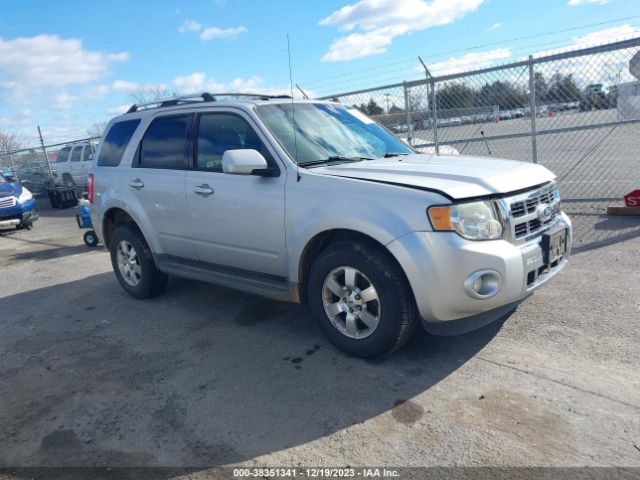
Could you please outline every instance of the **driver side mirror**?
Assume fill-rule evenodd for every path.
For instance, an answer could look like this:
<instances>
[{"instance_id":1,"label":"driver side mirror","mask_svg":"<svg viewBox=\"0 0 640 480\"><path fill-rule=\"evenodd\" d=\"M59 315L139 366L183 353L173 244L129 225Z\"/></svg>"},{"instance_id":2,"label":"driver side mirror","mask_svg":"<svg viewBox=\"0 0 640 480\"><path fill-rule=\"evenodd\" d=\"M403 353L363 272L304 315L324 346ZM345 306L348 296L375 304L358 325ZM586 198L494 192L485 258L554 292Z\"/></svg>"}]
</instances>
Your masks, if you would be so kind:
<instances>
[{"instance_id":1,"label":"driver side mirror","mask_svg":"<svg viewBox=\"0 0 640 480\"><path fill-rule=\"evenodd\" d=\"M236 150L228 150L224 152L222 162L223 172L227 174L244 175L273 176L275 172L274 168L269 168L266 160L262 154L256 150L250 149L238 149Z\"/></svg>"}]
</instances>

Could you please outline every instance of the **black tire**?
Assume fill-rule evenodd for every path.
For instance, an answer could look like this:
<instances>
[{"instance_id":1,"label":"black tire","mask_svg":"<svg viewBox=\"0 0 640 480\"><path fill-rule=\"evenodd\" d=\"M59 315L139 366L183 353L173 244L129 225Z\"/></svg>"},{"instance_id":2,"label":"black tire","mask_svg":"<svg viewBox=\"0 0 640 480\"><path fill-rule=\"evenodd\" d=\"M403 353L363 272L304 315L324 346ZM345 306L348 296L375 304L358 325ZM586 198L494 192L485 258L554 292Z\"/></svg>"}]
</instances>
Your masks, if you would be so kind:
<instances>
[{"instance_id":1,"label":"black tire","mask_svg":"<svg viewBox=\"0 0 640 480\"><path fill-rule=\"evenodd\" d=\"M345 242L332 244L319 254L312 266L308 284L308 296L310 306L317 318L321 330L336 347L348 354L362 358L388 355L405 344L412 337L418 322L417 308L412 292L404 274L400 268L381 247L369 242ZM324 290L325 279L333 272L339 272L341 267L355 268L358 272L357 278L374 286L378 295L372 306L377 310L378 323L373 332L362 338L352 338L338 329L325 310L324 297L328 292ZM358 324L366 329L366 325L357 319ZM344 312L337 315L342 318L348 314ZM330 302L340 299L336 296Z\"/></svg>"},{"instance_id":2,"label":"black tire","mask_svg":"<svg viewBox=\"0 0 640 480\"><path fill-rule=\"evenodd\" d=\"M132 296L139 299L149 298L163 292L165 289L168 277L157 269L152 254L144 237L137 227L132 224L122 224L116 228L112 236L109 248L113 270L121 286ZM135 251L135 263L139 272L138 283L134 285L124 278L118 265L118 251L122 242L127 242Z\"/></svg>"},{"instance_id":3,"label":"black tire","mask_svg":"<svg viewBox=\"0 0 640 480\"><path fill-rule=\"evenodd\" d=\"M98 238L96 234L93 230L89 230L84 234L83 239L86 246L91 248L97 246L98 244Z\"/></svg>"}]
</instances>

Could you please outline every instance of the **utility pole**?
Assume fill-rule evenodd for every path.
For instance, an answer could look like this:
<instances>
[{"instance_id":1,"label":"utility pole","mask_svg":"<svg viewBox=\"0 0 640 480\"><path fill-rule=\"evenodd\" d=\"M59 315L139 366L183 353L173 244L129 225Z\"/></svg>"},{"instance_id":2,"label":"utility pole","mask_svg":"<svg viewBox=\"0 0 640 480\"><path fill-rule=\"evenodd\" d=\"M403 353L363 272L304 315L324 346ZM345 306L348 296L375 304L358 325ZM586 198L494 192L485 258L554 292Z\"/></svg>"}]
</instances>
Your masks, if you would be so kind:
<instances>
[{"instance_id":1,"label":"utility pole","mask_svg":"<svg viewBox=\"0 0 640 480\"><path fill-rule=\"evenodd\" d=\"M51 167L46 149L44 144L43 137L42 135L40 126L38 125L37 127L41 146L47 166L49 175L49 179L52 180L53 176Z\"/></svg>"},{"instance_id":2,"label":"utility pole","mask_svg":"<svg viewBox=\"0 0 640 480\"><path fill-rule=\"evenodd\" d=\"M389 114L390 112L390 103L389 96L390 98L390 93L385 93L386 100L387 112L385 113Z\"/></svg>"}]
</instances>

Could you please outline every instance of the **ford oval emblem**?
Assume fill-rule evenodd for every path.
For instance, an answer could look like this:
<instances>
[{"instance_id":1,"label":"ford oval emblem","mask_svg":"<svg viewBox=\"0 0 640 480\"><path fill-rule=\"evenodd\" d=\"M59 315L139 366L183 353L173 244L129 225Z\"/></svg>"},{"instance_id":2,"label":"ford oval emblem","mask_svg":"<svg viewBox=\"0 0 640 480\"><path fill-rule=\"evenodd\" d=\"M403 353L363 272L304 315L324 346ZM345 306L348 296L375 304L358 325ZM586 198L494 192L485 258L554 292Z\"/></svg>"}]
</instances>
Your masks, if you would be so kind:
<instances>
[{"instance_id":1,"label":"ford oval emblem","mask_svg":"<svg viewBox=\"0 0 640 480\"><path fill-rule=\"evenodd\" d=\"M544 203L537 206L536 211L538 217L543 223L551 219L554 213L554 208L550 204Z\"/></svg>"}]
</instances>

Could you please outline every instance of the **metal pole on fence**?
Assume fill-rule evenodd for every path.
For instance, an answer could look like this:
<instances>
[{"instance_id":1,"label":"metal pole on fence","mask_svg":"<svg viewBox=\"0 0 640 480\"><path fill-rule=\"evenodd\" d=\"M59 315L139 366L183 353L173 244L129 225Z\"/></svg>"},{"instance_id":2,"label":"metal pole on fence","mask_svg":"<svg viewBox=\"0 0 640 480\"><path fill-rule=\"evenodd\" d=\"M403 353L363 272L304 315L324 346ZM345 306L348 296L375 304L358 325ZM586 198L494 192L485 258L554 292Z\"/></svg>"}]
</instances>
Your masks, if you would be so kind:
<instances>
[{"instance_id":1,"label":"metal pole on fence","mask_svg":"<svg viewBox=\"0 0 640 480\"><path fill-rule=\"evenodd\" d=\"M41 145L42 151L43 151L48 170L49 177L50 181L53 177L52 171L47 152L44 144L43 137L42 135L40 126L38 125L37 127Z\"/></svg>"},{"instance_id":2,"label":"metal pole on fence","mask_svg":"<svg viewBox=\"0 0 640 480\"><path fill-rule=\"evenodd\" d=\"M406 120L408 127L408 141L409 145L413 145L412 132L411 109L409 102L409 97L406 82L403 82L404 97L406 116Z\"/></svg>"},{"instance_id":3,"label":"metal pole on fence","mask_svg":"<svg viewBox=\"0 0 640 480\"><path fill-rule=\"evenodd\" d=\"M18 175L13 158L13 156L14 155L10 154L8 155L11 166L12 174L16 181L19 181Z\"/></svg>"},{"instance_id":4,"label":"metal pole on fence","mask_svg":"<svg viewBox=\"0 0 640 480\"><path fill-rule=\"evenodd\" d=\"M431 93L432 113L433 131L436 155L439 155L439 143L438 139L437 118L436 93L436 87L435 82L432 78L430 83Z\"/></svg>"},{"instance_id":5,"label":"metal pole on fence","mask_svg":"<svg viewBox=\"0 0 640 480\"><path fill-rule=\"evenodd\" d=\"M429 71L426 65L419 55L418 58L423 67L425 71L427 82L431 90L430 93L430 98L429 102L431 105L434 141L436 155L440 154L439 153L439 146L437 130L437 119L436 100L435 81Z\"/></svg>"},{"instance_id":6,"label":"metal pole on fence","mask_svg":"<svg viewBox=\"0 0 640 480\"><path fill-rule=\"evenodd\" d=\"M530 54L528 67L529 71L530 104L531 129L532 147L532 153L533 163L538 163L537 154L537 146L536 123L536 116L537 112L536 103L535 86L534 67L533 58Z\"/></svg>"}]
</instances>

